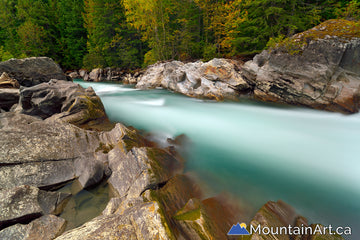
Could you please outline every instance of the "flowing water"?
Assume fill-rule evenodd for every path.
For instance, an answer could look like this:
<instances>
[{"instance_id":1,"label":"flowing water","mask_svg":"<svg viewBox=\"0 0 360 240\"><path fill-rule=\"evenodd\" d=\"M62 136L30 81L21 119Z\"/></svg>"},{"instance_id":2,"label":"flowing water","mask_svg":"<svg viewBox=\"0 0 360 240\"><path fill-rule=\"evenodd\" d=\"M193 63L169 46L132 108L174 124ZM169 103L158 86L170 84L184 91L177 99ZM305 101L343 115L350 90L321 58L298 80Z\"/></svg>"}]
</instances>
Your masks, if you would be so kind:
<instances>
[{"instance_id":1,"label":"flowing water","mask_svg":"<svg viewBox=\"0 0 360 240\"><path fill-rule=\"evenodd\" d=\"M149 132L155 133L160 139L185 134L191 141L187 157L187 170L196 173L200 180L207 183L213 193L229 192L238 197L254 212L268 201L282 199L296 208L297 212L306 217L312 223L321 223L325 225L352 227L353 235L345 239L358 239L360 233L360 114L348 116L334 113L297 108L287 108L248 102L241 103L204 101L187 97L159 89L142 91L118 84L79 82L84 87L92 86L102 100L110 120L124 123Z\"/></svg>"}]
</instances>

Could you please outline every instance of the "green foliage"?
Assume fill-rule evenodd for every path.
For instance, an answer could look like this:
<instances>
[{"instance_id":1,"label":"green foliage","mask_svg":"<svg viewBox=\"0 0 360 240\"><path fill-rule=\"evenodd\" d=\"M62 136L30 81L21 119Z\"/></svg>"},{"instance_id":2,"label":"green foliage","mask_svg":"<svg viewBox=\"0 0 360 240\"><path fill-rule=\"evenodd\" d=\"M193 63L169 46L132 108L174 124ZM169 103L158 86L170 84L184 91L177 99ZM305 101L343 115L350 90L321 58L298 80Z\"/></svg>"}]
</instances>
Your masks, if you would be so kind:
<instances>
[{"instance_id":1,"label":"green foliage","mask_svg":"<svg viewBox=\"0 0 360 240\"><path fill-rule=\"evenodd\" d=\"M5 61L10 59L13 58L13 55L7 51L5 49L4 51L4 46L0 46L0 59L1 61Z\"/></svg>"},{"instance_id":2,"label":"green foliage","mask_svg":"<svg viewBox=\"0 0 360 240\"><path fill-rule=\"evenodd\" d=\"M360 18L360 1L356 0L351 0L350 2L345 5L343 5L339 4L340 7L335 9L335 11L334 11L337 18L342 18L350 20L359 20Z\"/></svg>"},{"instance_id":3,"label":"green foliage","mask_svg":"<svg viewBox=\"0 0 360 240\"><path fill-rule=\"evenodd\" d=\"M320 22L320 10L314 5L309 5L302 1L298 0L294 1L284 0L278 0L274 1L266 0L256 0L252 1L248 0L242 3L241 8L248 13L245 20L238 25L238 34L234 41L237 52L242 52L252 50L263 50L270 38L273 38L282 35L289 37L295 33L305 30Z\"/></svg>"},{"instance_id":4,"label":"green foliage","mask_svg":"<svg viewBox=\"0 0 360 240\"><path fill-rule=\"evenodd\" d=\"M291 36L308 29L328 19L339 18L353 20L360 18L360 0L234 0L43 0L0 0L0 59L4 60L14 57L49 56L59 63L63 68L70 69L85 67L89 69L97 67L117 67L131 69L149 65L158 61L174 59L186 61L196 59L210 60L215 57L230 57L256 53L267 47L281 46L289 52L298 53L300 45L294 45ZM348 29L342 31L353 31Z\"/></svg>"},{"instance_id":5,"label":"green foliage","mask_svg":"<svg viewBox=\"0 0 360 240\"><path fill-rule=\"evenodd\" d=\"M140 40L140 37L136 30L131 28L126 22L123 5L117 0L85 0L85 12L84 17L85 23L85 27L87 31L87 49L88 53L84 58L83 64L86 68L103 67L120 67L126 68L140 67L142 60L142 52L143 44Z\"/></svg>"},{"instance_id":6,"label":"green foliage","mask_svg":"<svg viewBox=\"0 0 360 240\"><path fill-rule=\"evenodd\" d=\"M59 0L57 5L59 18L58 23L58 27L60 34L60 39L58 40L60 47L60 52L61 58L60 63L63 67L72 69L76 68L80 68L82 66L83 58L86 53L86 40L87 42L86 30L84 27L84 21L82 15L84 11L84 5L82 1L72 0Z\"/></svg>"},{"instance_id":7,"label":"green foliage","mask_svg":"<svg viewBox=\"0 0 360 240\"><path fill-rule=\"evenodd\" d=\"M217 51L217 47L214 43L213 45L207 45L204 47L204 51L203 56L204 61L208 61L218 56Z\"/></svg>"}]
</instances>

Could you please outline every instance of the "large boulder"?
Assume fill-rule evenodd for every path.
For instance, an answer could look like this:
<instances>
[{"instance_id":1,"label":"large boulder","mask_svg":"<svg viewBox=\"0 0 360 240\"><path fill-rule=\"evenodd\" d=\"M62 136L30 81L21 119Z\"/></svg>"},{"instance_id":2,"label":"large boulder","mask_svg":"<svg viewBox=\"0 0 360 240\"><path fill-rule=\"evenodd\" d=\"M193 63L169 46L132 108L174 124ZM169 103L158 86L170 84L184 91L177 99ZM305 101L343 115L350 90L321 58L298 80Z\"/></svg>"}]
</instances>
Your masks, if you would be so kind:
<instances>
[{"instance_id":1,"label":"large boulder","mask_svg":"<svg viewBox=\"0 0 360 240\"><path fill-rule=\"evenodd\" d=\"M10 189L4 189L0 190L0 207L1 211L0 220L0 229L16 223L28 222L33 219L37 218L43 215L52 214L59 214L62 210L66 203L70 195L65 193L48 192L37 189L39 188L24 185Z\"/></svg>"},{"instance_id":2,"label":"large boulder","mask_svg":"<svg viewBox=\"0 0 360 240\"><path fill-rule=\"evenodd\" d=\"M87 131L79 128L71 124L51 119L45 121L31 116L11 112L0 114L0 135L4 137L0 137L0 186L4 188L9 188L24 184L39 187L45 189L50 189L54 187L58 187L68 182L78 178L81 184L84 188L88 187L102 180L106 174L107 168L107 158L104 158L104 148L114 146L125 136L124 129L125 127L119 124L110 132Z\"/></svg>"},{"instance_id":3,"label":"large boulder","mask_svg":"<svg viewBox=\"0 0 360 240\"><path fill-rule=\"evenodd\" d=\"M319 109L349 113L357 112L359 108L360 86L360 26L354 22L343 20L329 20L314 28L285 40L272 49L264 51L258 55L251 61L245 63L242 69L242 74L244 78L253 88L255 98L264 101L278 102L304 106Z\"/></svg>"},{"instance_id":4,"label":"large boulder","mask_svg":"<svg viewBox=\"0 0 360 240\"><path fill-rule=\"evenodd\" d=\"M67 78L58 64L55 63L51 58L45 57L30 57L32 58L18 59L11 59L4 62L0 62L0 73L5 72L11 77L15 79L23 86L27 86L27 87L50 81L52 79L67 80Z\"/></svg>"},{"instance_id":5,"label":"large boulder","mask_svg":"<svg viewBox=\"0 0 360 240\"><path fill-rule=\"evenodd\" d=\"M178 61L174 61L163 63L158 63L150 66L141 77L136 86L137 88L146 89L160 87L166 88L192 97L208 98L213 99L236 99L240 93L248 92L250 86L244 80L238 71L240 63L232 60L222 59L214 59L206 63L200 61L186 64Z\"/></svg>"},{"instance_id":6,"label":"large boulder","mask_svg":"<svg viewBox=\"0 0 360 240\"><path fill-rule=\"evenodd\" d=\"M57 114L54 118L58 118L64 121L80 126L85 124L89 125L93 124L94 125L98 124L106 120L106 114L102 102L91 87L85 90L79 85L72 82L57 80L51 80L51 81L27 88L21 88L20 92L19 111L25 114L39 117L45 119Z\"/></svg>"}]
</instances>

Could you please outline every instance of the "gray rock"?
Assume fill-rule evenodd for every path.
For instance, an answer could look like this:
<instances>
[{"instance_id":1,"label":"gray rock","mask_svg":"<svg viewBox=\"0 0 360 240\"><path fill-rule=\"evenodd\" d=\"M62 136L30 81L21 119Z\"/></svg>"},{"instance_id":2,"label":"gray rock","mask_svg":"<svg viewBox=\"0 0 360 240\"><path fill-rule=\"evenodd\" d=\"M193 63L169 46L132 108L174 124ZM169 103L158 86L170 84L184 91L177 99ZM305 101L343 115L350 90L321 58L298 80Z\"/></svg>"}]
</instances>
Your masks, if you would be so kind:
<instances>
[{"instance_id":1,"label":"gray rock","mask_svg":"<svg viewBox=\"0 0 360 240\"><path fill-rule=\"evenodd\" d=\"M185 64L179 61L175 61L164 63L158 63L150 66L137 83L136 88L145 89L160 87L166 88L192 97L201 97L215 99L236 99L240 93L248 91L250 86L248 84L242 77L238 71L238 65L235 61L223 59L214 59L206 63L201 62L187 63Z\"/></svg>"},{"instance_id":2,"label":"gray rock","mask_svg":"<svg viewBox=\"0 0 360 240\"><path fill-rule=\"evenodd\" d=\"M57 214L62 211L62 209L66 203L70 195L65 193L47 192L38 189L38 188L25 185L17 187L10 189L4 189L0 190L0 207L1 211L0 220L0 230L7 226L17 223L27 222L31 220L47 214Z\"/></svg>"},{"instance_id":3,"label":"gray rock","mask_svg":"<svg viewBox=\"0 0 360 240\"><path fill-rule=\"evenodd\" d=\"M83 69L81 69L80 68L79 73L80 78L83 78L84 80L85 75L89 75L88 74L87 70Z\"/></svg>"},{"instance_id":4,"label":"gray rock","mask_svg":"<svg viewBox=\"0 0 360 240\"><path fill-rule=\"evenodd\" d=\"M152 148L133 148L130 152L125 152L117 147L109 152L109 166L112 170L112 174L108 181L111 184L112 188L117 196L122 197L127 196L128 199L139 197L142 192L147 188L156 187L158 183L159 185L169 180L174 174L182 169L182 163L165 151L163 150Z\"/></svg>"},{"instance_id":5,"label":"gray rock","mask_svg":"<svg viewBox=\"0 0 360 240\"><path fill-rule=\"evenodd\" d=\"M312 108L349 113L357 112L360 105L360 72L359 68L360 62L360 39L356 38L344 39L340 37L332 36L314 39L303 45L295 42L306 41L302 39L309 32L311 36L321 35L323 31L331 31L326 28L332 28L336 29L338 24L343 23L339 20L328 20L331 22L326 22L322 24L325 28L316 27L306 32L294 36L291 41L299 45L297 52L293 53L283 49L281 46L271 50L264 51L258 55L251 61L245 63L242 69L242 73L244 77L254 88L254 98L264 101L277 102L311 107Z\"/></svg>"},{"instance_id":6,"label":"gray rock","mask_svg":"<svg viewBox=\"0 0 360 240\"><path fill-rule=\"evenodd\" d=\"M97 120L103 120L106 116L103 106L99 97L95 93L92 88L84 89L79 85L72 82L61 81L57 80L51 80L50 82L27 88L22 88L20 92L20 101L21 113L40 117L43 119L50 117L58 113L63 113L60 117L65 121L77 124L83 124L90 121Z\"/></svg>"},{"instance_id":7,"label":"gray rock","mask_svg":"<svg viewBox=\"0 0 360 240\"><path fill-rule=\"evenodd\" d=\"M27 86L27 87L39 84L43 82L47 82L51 79L67 80L67 79L61 68L51 59L47 57L30 57L32 58L18 59L11 59L4 62L0 62L0 73L4 72L8 73L10 77L15 79L19 82L21 86Z\"/></svg>"},{"instance_id":8,"label":"gray rock","mask_svg":"<svg viewBox=\"0 0 360 240\"><path fill-rule=\"evenodd\" d=\"M97 69L93 69L89 74L89 79L87 81L101 82L102 81L106 80L106 77L104 75L104 70L100 68L95 68Z\"/></svg>"},{"instance_id":9,"label":"gray rock","mask_svg":"<svg viewBox=\"0 0 360 240\"><path fill-rule=\"evenodd\" d=\"M57 121L49 120L44 121L34 117L22 114L12 113L1 113L0 118L0 137L0 187L9 188L24 184L44 188L50 188L60 186L78 177L83 187L88 187L96 183L101 180L105 169L104 165L107 160L99 152L101 143L112 145L106 141L115 141L111 143L114 145L121 140L123 126L119 124L113 131L103 133L92 131L87 131L70 124Z\"/></svg>"},{"instance_id":10,"label":"gray rock","mask_svg":"<svg viewBox=\"0 0 360 240\"><path fill-rule=\"evenodd\" d=\"M3 110L9 111L12 107L14 105L18 103L19 101L20 94L19 89L7 88L0 88L0 108L5 109Z\"/></svg>"},{"instance_id":11,"label":"gray rock","mask_svg":"<svg viewBox=\"0 0 360 240\"><path fill-rule=\"evenodd\" d=\"M62 218L51 215L46 215L34 220L30 223L25 225L21 224L17 224L4 229L0 233L0 239L4 239L29 240L51 240L62 234L64 230L66 225L66 221Z\"/></svg>"}]
</instances>

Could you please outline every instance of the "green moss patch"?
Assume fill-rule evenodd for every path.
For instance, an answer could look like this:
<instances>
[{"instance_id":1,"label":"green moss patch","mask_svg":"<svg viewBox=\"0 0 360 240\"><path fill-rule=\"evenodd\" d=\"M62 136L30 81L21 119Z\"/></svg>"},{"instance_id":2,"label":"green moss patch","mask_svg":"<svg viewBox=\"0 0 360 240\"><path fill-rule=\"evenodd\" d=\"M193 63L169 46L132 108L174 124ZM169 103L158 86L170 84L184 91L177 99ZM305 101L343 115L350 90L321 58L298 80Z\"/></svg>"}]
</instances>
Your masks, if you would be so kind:
<instances>
[{"instance_id":1,"label":"green moss patch","mask_svg":"<svg viewBox=\"0 0 360 240\"><path fill-rule=\"evenodd\" d=\"M280 36L276 38L271 38L267 45L270 50L275 49L286 52L292 55L295 54L301 54L304 47L310 43L311 41L324 39L329 38L337 38L343 42L347 42L355 38L360 38L360 21L352 21L341 19L331 19L333 20L328 20L311 29L295 35L289 38L285 38L284 36Z\"/></svg>"}]
</instances>

